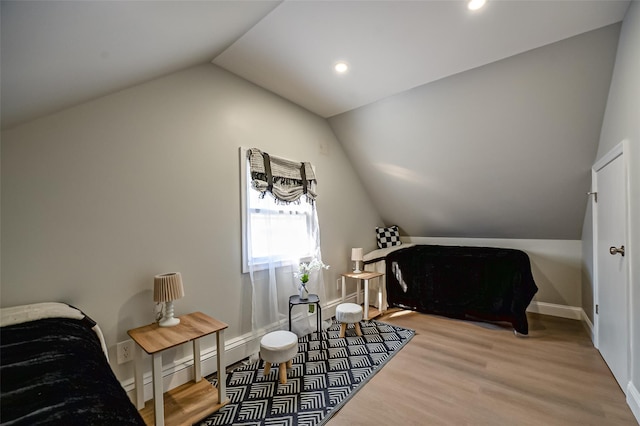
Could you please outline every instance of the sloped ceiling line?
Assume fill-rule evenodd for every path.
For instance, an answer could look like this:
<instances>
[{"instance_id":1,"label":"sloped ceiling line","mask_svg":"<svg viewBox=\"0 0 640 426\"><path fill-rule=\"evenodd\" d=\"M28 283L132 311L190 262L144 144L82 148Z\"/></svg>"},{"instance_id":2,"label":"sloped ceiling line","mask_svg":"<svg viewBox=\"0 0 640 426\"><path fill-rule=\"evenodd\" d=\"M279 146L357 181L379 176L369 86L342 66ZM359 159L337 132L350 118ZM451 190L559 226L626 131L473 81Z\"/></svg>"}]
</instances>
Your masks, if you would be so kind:
<instances>
[{"instance_id":1,"label":"sloped ceiling line","mask_svg":"<svg viewBox=\"0 0 640 426\"><path fill-rule=\"evenodd\" d=\"M212 62L327 119L343 146L385 221L399 225L410 235L579 239L586 203L584 193L589 187L589 169L594 159L616 48L619 24L631 2L611 0L581 1L491 1L476 14L467 10L464 1L85 1L1 1L1 27L1 110L3 130L60 110L184 68ZM346 75L338 76L331 69L336 60L346 60L352 68Z\"/></svg>"}]
</instances>

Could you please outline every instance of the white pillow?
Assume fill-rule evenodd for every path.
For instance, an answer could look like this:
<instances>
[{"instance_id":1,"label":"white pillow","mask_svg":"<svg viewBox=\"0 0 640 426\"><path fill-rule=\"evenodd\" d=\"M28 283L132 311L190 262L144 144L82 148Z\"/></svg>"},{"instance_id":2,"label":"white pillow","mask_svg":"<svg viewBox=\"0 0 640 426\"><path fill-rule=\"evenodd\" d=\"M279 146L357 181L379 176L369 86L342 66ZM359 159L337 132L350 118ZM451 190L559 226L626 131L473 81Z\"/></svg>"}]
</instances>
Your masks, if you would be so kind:
<instances>
[{"instance_id":1,"label":"white pillow","mask_svg":"<svg viewBox=\"0 0 640 426\"><path fill-rule=\"evenodd\" d=\"M388 254L399 249L411 247L415 245L414 243L403 243L402 245L398 245L381 249L377 249L365 254L363 257L363 260L365 263L373 260L385 258Z\"/></svg>"}]
</instances>

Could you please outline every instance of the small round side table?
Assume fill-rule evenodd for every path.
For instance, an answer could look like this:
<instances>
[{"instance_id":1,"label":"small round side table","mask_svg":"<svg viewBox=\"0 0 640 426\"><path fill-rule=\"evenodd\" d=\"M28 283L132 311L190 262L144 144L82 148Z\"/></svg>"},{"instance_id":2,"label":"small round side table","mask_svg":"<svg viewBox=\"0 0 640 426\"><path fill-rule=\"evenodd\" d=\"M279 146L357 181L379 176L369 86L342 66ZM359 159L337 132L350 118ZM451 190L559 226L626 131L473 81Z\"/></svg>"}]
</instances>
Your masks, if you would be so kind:
<instances>
[{"instance_id":1,"label":"small round side table","mask_svg":"<svg viewBox=\"0 0 640 426\"><path fill-rule=\"evenodd\" d=\"M302 305L315 304L317 308L316 317L317 315L317 328L318 338L320 342L320 347L322 347L322 319L320 301L318 294L309 294L308 299L301 299L299 295L294 295L290 296L289 301L289 331L291 331L291 323L292 325L291 316L292 308L297 305Z\"/></svg>"}]
</instances>

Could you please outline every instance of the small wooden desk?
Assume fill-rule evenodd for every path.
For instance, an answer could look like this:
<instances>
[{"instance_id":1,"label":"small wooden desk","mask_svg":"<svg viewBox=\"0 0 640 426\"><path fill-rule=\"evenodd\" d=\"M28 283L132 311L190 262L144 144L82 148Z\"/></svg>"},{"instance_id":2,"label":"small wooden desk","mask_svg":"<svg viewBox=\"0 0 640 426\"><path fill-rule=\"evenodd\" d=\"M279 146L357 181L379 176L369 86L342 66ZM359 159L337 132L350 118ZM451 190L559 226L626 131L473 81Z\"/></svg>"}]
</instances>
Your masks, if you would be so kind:
<instances>
[{"instance_id":1,"label":"small wooden desk","mask_svg":"<svg viewBox=\"0 0 640 426\"><path fill-rule=\"evenodd\" d=\"M346 285L345 278L352 278L357 280L357 303L360 304L360 282L364 281L364 319L366 320L370 319L369 314L369 280L383 276L385 274L378 272L363 271L359 273L351 272L341 274L342 276L342 301L346 299ZM379 307L382 307L382 290L380 282L378 284L378 299Z\"/></svg>"},{"instance_id":2,"label":"small wooden desk","mask_svg":"<svg viewBox=\"0 0 640 426\"><path fill-rule=\"evenodd\" d=\"M224 359L224 330L229 326L200 312L181 316L179 325L171 327L161 327L156 323L133 329L128 331L129 336L146 352L152 356L153 400L145 404L142 362L142 352L139 348L136 352L135 379L137 406L146 424L164 426L166 414L166 425L190 425L218 410L229 402L226 396L226 375ZM162 374L162 351L190 341L193 343L194 381L182 385L164 394ZM202 380L199 338L216 332L218 387L216 396L215 387L206 380Z\"/></svg>"}]
</instances>

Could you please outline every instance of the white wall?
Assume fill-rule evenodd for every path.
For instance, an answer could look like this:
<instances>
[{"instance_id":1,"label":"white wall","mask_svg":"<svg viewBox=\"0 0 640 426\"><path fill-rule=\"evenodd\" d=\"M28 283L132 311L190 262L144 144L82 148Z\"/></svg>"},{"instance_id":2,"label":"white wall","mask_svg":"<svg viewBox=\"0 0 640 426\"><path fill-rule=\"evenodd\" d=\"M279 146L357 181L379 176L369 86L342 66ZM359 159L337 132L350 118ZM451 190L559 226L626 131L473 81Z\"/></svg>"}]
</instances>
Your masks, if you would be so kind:
<instances>
[{"instance_id":1,"label":"white wall","mask_svg":"<svg viewBox=\"0 0 640 426\"><path fill-rule=\"evenodd\" d=\"M631 332L631 385L627 392L627 399L636 417L640 422L640 243L640 161L640 2L634 1L630 5L623 22L618 48L599 144L596 161L608 153L612 148L625 139L629 141L629 171L631 228L629 232L629 239L625 245L628 249L631 274L630 278L631 290L630 328ZM584 243L592 246L593 235L586 233L582 235ZM585 228L591 227L591 214L588 212L585 218ZM585 264L586 274L592 275L592 262ZM590 282L585 284L585 291L594 292Z\"/></svg>"},{"instance_id":2,"label":"white wall","mask_svg":"<svg viewBox=\"0 0 640 426\"><path fill-rule=\"evenodd\" d=\"M133 377L132 364L115 365L115 343L127 339L126 330L153 322L152 282L154 274L179 270L183 276L186 296L175 303L177 315L199 310L228 323L227 341L250 332L250 281L241 272L239 146L258 147L276 155L313 162L318 175L318 208L324 261L332 266L325 274L329 300L339 297L334 281L349 266L350 247L374 248L374 228L382 223L326 121L213 65L203 65L161 78L31 122L2 133L2 209L1 306L60 300L81 308L102 326L117 377L124 381ZM167 365L183 357L182 350L168 351L163 361ZM212 337L203 342L203 350L214 345Z\"/></svg>"}]
</instances>

